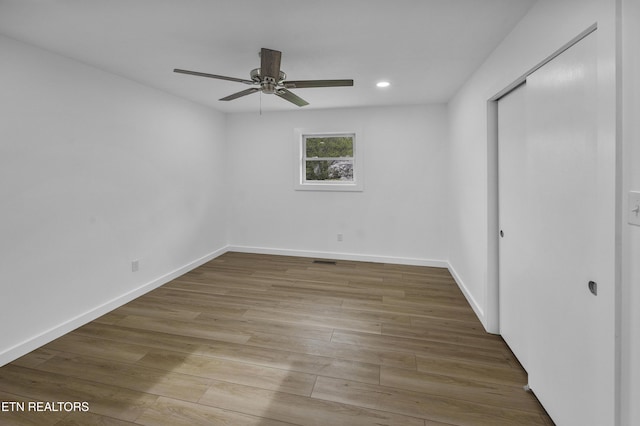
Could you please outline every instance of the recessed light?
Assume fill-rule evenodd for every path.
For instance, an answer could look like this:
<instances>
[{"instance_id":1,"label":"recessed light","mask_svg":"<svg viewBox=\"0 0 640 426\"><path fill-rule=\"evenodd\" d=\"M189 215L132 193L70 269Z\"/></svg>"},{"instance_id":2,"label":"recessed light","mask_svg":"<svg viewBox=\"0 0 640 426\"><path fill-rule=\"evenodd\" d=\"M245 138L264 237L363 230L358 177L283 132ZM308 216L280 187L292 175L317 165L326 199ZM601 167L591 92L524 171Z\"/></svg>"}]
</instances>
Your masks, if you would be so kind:
<instances>
[{"instance_id":1,"label":"recessed light","mask_svg":"<svg viewBox=\"0 0 640 426\"><path fill-rule=\"evenodd\" d=\"M377 83L376 86L382 88L390 86L390 82L386 81L381 81Z\"/></svg>"}]
</instances>

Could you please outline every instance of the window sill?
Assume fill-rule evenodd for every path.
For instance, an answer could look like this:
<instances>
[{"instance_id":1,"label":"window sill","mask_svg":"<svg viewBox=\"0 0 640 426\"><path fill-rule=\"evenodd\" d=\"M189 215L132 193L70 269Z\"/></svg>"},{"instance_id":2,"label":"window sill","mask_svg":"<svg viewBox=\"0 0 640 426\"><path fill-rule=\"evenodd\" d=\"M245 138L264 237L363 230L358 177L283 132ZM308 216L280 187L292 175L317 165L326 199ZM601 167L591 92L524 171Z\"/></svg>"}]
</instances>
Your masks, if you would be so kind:
<instances>
[{"instance_id":1,"label":"window sill","mask_svg":"<svg viewBox=\"0 0 640 426\"><path fill-rule=\"evenodd\" d=\"M347 192L360 192L364 191L362 183L303 183L305 184L300 183L295 185L295 190L304 191L324 191Z\"/></svg>"}]
</instances>

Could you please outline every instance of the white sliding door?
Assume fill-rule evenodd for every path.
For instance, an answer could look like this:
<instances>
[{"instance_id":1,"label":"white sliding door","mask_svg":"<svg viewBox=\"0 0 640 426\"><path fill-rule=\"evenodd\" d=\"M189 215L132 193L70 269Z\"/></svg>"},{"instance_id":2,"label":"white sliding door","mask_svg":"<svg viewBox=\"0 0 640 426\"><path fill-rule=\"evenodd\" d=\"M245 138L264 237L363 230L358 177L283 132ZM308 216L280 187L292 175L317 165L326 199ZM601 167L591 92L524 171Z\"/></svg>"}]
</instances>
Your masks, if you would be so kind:
<instances>
[{"instance_id":1,"label":"white sliding door","mask_svg":"<svg viewBox=\"0 0 640 426\"><path fill-rule=\"evenodd\" d=\"M504 233L500 246L501 332L527 370L531 388L558 425L614 425L613 324L614 320L613 292L615 277L607 270L603 270L596 256L606 242L599 239L602 229L612 228L602 208L603 199L600 182L605 174L614 172L604 169L598 160L597 103L597 33L592 33L529 76L520 99L524 105L499 109L500 118L520 115L514 108L525 111L524 137L511 133L520 142L508 147L509 139L499 140L500 175L500 225ZM506 107L510 104L509 95L504 98Z\"/></svg>"},{"instance_id":2,"label":"white sliding door","mask_svg":"<svg viewBox=\"0 0 640 426\"><path fill-rule=\"evenodd\" d=\"M532 220L528 206L528 195L525 171L527 159L526 140L525 85L523 84L498 101L498 129L499 147L498 151L499 181L499 214L500 228L499 251L500 255L499 270L500 288L499 297L500 333L526 370L528 365L528 347L529 334L526 322L530 314L529 309L527 261L527 230Z\"/></svg>"}]
</instances>

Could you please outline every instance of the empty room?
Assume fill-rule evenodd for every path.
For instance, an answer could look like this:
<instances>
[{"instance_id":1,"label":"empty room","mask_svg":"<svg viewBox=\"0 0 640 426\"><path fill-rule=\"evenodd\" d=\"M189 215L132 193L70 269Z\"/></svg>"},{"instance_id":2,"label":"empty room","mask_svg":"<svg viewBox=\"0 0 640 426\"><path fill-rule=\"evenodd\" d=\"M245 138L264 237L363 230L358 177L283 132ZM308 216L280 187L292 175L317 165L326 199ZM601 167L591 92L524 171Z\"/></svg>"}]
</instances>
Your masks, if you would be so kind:
<instances>
[{"instance_id":1,"label":"empty room","mask_svg":"<svg viewBox=\"0 0 640 426\"><path fill-rule=\"evenodd\" d=\"M85 0L0 0L0 425L346 425L557 425L630 426L640 424L640 49L640 3L636 0Z\"/></svg>"}]
</instances>

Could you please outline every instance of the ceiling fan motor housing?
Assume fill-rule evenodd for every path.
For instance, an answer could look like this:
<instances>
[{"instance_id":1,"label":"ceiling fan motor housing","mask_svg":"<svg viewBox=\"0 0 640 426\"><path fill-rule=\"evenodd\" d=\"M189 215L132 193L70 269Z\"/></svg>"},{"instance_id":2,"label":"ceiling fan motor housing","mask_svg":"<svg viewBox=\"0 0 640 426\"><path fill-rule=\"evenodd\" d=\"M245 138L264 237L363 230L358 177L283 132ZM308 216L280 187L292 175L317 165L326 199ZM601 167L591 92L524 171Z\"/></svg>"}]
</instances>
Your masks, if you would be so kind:
<instances>
[{"instance_id":1,"label":"ceiling fan motor housing","mask_svg":"<svg viewBox=\"0 0 640 426\"><path fill-rule=\"evenodd\" d=\"M270 77L265 77L261 84L262 93L271 94L275 93L276 87L277 85L276 80Z\"/></svg>"},{"instance_id":2,"label":"ceiling fan motor housing","mask_svg":"<svg viewBox=\"0 0 640 426\"><path fill-rule=\"evenodd\" d=\"M263 78L261 76L260 68L255 68L250 73L251 80L256 84L260 84L263 93L272 94L277 90L277 86L281 85L287 78L286 74L282 71L279 72L279 77L277 81L272 77L267 76Z\"/></svg>"}]
</instances>

